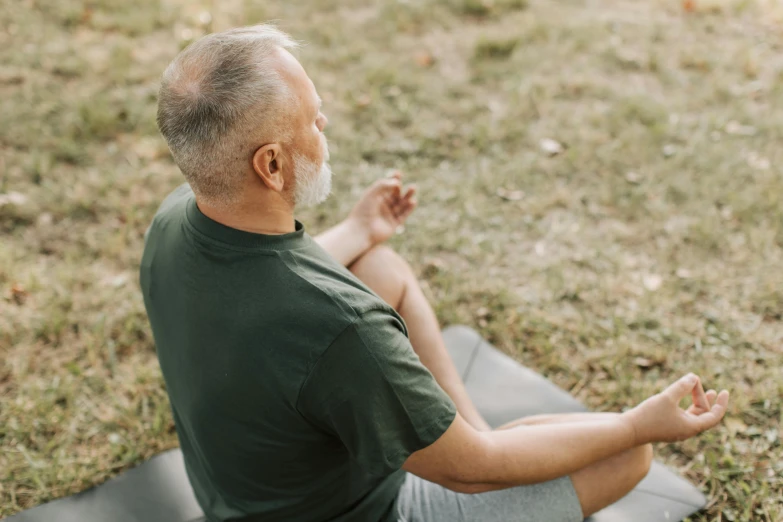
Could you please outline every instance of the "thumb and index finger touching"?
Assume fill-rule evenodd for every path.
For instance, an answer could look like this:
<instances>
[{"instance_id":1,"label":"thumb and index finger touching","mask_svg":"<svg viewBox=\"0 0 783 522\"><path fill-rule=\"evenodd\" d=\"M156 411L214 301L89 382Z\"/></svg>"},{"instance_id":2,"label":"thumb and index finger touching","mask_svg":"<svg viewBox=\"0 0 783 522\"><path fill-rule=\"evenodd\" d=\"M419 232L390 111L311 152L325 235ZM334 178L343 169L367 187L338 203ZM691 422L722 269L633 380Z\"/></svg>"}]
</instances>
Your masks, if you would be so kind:
<instances>
[{"instance_id":1,"label":"thumb and index finger touching","mask_svg":"<svg viewBox=\"0 0 783 522\"><path fill-rule=\"evenodd\" d=\"M402 188L402 178L403 174L399 171L391 171L385 176L376 180L372 186L377 190L387 190L393 188Z\"/></svg>"},{"instance_id":2,"label":"thumb and index finger touching","mask_svg":"<svg viewBox=\"0 0 783 522\"><path fill-rule=\"evenodd\" d=\"M395 205L399 204L407 208L415 196L417 189L416 185L410 185L403 187L402 179L403 175L401 171L392 171L384 177L375 182L374 188L379 191L391 195L393 199L392 201Z\"/></svg>"},{"instance_id":3,"label":"thumb and index finger touching","mask_svg":"<svg viewBox=\"0 0 783 522\"><path fill-rule=\"evenodd\" d=\"M728 391L724 390L715 396L712 390L709 397L705 393L700 378L692 373L686 375L671 385L663 392L676 404L690 394L694 404L698 409L700 413L696 414L691 409L687 416L688 422L693 423L695 428L699 431L703 431L716 425L726 413L729 397Z\"/></svg>"},{"instance_id":4,"label":"thumb and index finger touching","mask_svg":"<svg viewBox=\"0 0 783 522\"><path fill-rule=\"evenodd\" d=\"M717 396L714 404L702 413L696 414L691 413L688 415L689 421L693 423L698 431L701 432L711 428L718 424L724 416L727 410L729 395L729 391L723 390Z\"/></svg>"}]
</instances>

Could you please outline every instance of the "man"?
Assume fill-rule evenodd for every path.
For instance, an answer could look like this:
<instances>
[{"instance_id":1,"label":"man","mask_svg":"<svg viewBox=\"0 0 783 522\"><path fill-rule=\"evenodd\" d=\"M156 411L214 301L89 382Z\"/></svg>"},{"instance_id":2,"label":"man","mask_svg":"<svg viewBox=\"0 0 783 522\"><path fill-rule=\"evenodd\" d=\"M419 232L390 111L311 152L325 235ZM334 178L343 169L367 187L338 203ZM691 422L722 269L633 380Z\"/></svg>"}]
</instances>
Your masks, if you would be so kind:
<instances>
[{"instance_id":1,"label":"man","mask_svg":"<svg viewBox=\"0 0 783 522\"><path fill-rule=\"evenodd\" d=\"M398 173L371 186L344 222L312 240L294 218L295 208L324 201L331 188L325 132L326 122L315 87L290 51L296 44L274 27L262 25L206 36L179 54L165 72L160 90L158 124L187 182L164 200L150 227L141 267L141 283L190 483L209 520L320 521L578 521L622 497L646 475L652 458L651 442L683 440L717 424L727 408L728 392L705 391L695 374L686 377L624 414L588 414L533 417L492 431L473 406L446 351L436 319L408 265L390 249L380 246L417 206L413 188L403 189ZM685 411L677 405L688 394L695 404Z\"/></svg>"}]
</instances>

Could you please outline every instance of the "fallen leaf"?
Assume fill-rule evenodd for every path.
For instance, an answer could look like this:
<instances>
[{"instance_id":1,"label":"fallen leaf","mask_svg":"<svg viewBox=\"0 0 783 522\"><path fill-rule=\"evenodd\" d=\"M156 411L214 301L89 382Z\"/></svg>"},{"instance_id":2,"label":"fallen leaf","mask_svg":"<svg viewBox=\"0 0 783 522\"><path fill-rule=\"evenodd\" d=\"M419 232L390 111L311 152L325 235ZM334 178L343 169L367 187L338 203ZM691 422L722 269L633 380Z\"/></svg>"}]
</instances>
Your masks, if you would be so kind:
<instances>
[{"instance_id":1,"label":"fallen leaf","mask_svg":"<svg viewBox=\"0 0 783 522\"><path fill-rule=\"evenodd\" d=\"M635 365L641 368L649 368L655 365L655 361L652 360L647 358L642 357L638 357L633 360Z\"/></svg>"},{"instance_id":2,"label":"fallen leaf","mask_svg":"<svg viewBox=\"0 0 783 522\"><path fill-rule=\"evenodd\" d=\"M442 272L446 267L446 263L441 259L436 257L428 260L425 264L423 270L423 275L426 277L431 277L438 273Z\"/></svg>"},{"instance_id":3,"label":"fallen leaf","mask_svg":"<svg viewBox=\"0 0 783 522\"><path fill-rule=\"evenodd\" d=\"M630 183L634 184L638 184L643 180L642 176L638 173L634 171L630 171L625 174L625 179Z\"/></svg>"},{"instance_id":4,"label":"fallen leaf","mask_svg":"<svg viewBox=\"0 0 783 522\"><path fill-rule=\"evenodd\" d=\"M675 274L680 278L685 279L692 277L692 275L691 271L685 268L680 267L676 270Z\"/></svg>"},{"instance_id":5,"label":"fallen leaf","mask_svg":"<svg viewBox=\"0 0 783 522\"><path fill-rule=\"evenodd\" d=\"M27 196L21 193L17 192L10 192L5 194L0 194L0 207L7 205L13 205L20 206L25 204L28 200Z\"/></svg>"},{"instance_id":6,"label":"fallen leaf","mask_svg":"<svg viewBox=\"0 0 783 522\"><path fill-rule=\"evenodd\" d=\"M117 288L124 285L128 280L129 278L128 274L121 274L117 276L113 278L112 278L110 282L111 286Z\"/></svg>"},{"instance_id":7,"label":"fallen leaf","mask_svg":"<svg viewBox=\"0 0 783 522\"><path fill-rule=\"evenodd\" d=\"M198 19L200 23L201 24L205 26L209 25L212 21L212 16L210 12L208 11L204 11L199 14Z\"/></svg>"},{"instance_id":8,"label":"fallen leaf","mask_svg":"<svg viewBox=\"0 0 783 522\"><path fill-rule=\"evenodd\" d=\"M747 160L748 165L753 168L759 170L769 170L771 166L770 160L766 158L761 156L755 151L750 151L752 152L748 153Z\"/></svg>"},{"instance_id":9,"label":"fallen leaf","mask_svg":"<svg viewBox=\"0 0 783 522\"><path fill-rule=\"evenodd\" d=\"M743 433L747 430L747 426L741 419L733 417L726 417L723 422L729 431L732 435L736 435L738 433Z\"/></svg>"},{"instance_id":10,"label":"fallen leaf","mask_svg":"<svg viewBox=\"0 0 783 522\"><path fill-rule=\"evenodd\" d=\"M676 154L677 150L677 146L672 144L667 144L663 146L662 150L662 154L666 157L670 157Z\"/></svg>"},{"instance_id":11,"label":"fallen leaf","mask_svg":"<svg viewBox=\"0 0 783 522\"><path fill-rule=\"evenodd\" d=\"M50 226L53 222L53 217L51 213L47 212L40 214L36 220L36 224L41 227L46 227Z\"/></svg>"},{"instance_id":12,"label":"fallen leaf","mask_svg":"<svg viewBox=\"0 0 783 522\"><path fill-rule=\"evenodd\" d=\"M508 201L518 201L524 198L525 193L520 190L509 190L501 187L497 189L496 194L501 198Z\"/></svg>"},{"instance_id":13,"label":"fallen leaf","mask_svg":"<svg viewBox=\"0 0 783 522\"><path fill-rule=\"evenodd\" d=\"M80 19L81 23L86 25L90 23L92 19L93 15L93 9L89 6L85 6L82 12Z\"/></svg>"},{"instance_id":14,"label":"fallen leaf","mask_svg":"<svg viewBox=\"0 0 783 522\"><path fill-rule=\"evenodd\" d=\"M754 437L762 435L762 430L757 426L751 426L746 430L745 434L750 437Z\"/></svg>"},{"instance_id":15,"label":"fallen leaf","mask_svg":"<svg viewBox=\"0 0 783 522\"><path fill-rule=\"evenodd\" d=\"M732 135L747 136L751 136L755 135L757 131L755 127L747 125L744 125L734 120L727 122L725 129L725 133Z\"/></svg>"},{"instance_id":16,"label":"fallen leaf","mask_svg":"<svg viewBox=\"0 0 783 522\"><path fill-rule=\"evenodd\" d=\"M129 278L129 274L125 273L120 273L122 274L113 275L105 277L102 282L105 286L109 286L114 288L118 288L124 285L128 282Z\"/></svg>"},{"instance_id":17,"label":"fallen leaf","mask_svg":"<svg viewBox=\"0 0 783 522\"><path fill-rule=\"evenodd\" d=\"M26 300L29 294L20 283L14 283L11 288L11 296L14 301L17 305L22 305Z\"/></svg>"},{"instance_id":18,"label":"fallen leaf","mask_svg":"<svg viewBox=\"0 0 783 522\"><path fill-rule=\"evenodd\" d=\"M650 291L656 291L662 286L663 280L662 276L655 274L645 274L643 277L643 284L646 289Z\"/></svg>"},{"instance_id":19,"label":"fallen leaf","mask_svg":"<svg viewBox=\"0 0 783 522\"><path fill-rule=\"evenodd\" d=\"M180 32L180 40L183 42L187 42L191 41L194 37L195 35L193 30L189 28L183 28Z\"/></svg>"},{"instance_id":20,"label":"fallen leaf","mask_svg":"<svg viewBox=\"0 0 783 522\"><path fill-rule=\"evenodd\" d=\"M24 75L12 72L5 74L4 75L4 71L0 73L0 85L19 85L25 82L26 78Z\"/></svg>"},{"instance_id":21,"label":"fallen leaf","mask_svg":"<svg viewBox=\"0 0 783 522\"><path fill-rule=\"evenodd\" d=\"M358 97L356 101L356 105L359 107L365 107L370 105L371 101L372 101L370 96L366 94L363 94Z\"/></svg>"},{"instance_id":22,"label":"fallen leaf","mask_svg":"<svg viewBox=\"0 0 783 522\"><path fill-rule=\"evenodd\" d=\"M395 85L391 85L386 91L386 95L390 97L396 97L401 95L402 91L399 86Z\"/></svg>"},{"instance_id":23,"label":"fallen leaf","mask_svg":"<svg viewBox=\"0 0 783 522\"><path fill-rule=\"evenodd\" d=\"M562 144L552 139L548 138L544 138L539 142L539 146L541 150L550 156L554 156L559 154L563 152L564 148Z\"/></svg>"},{"instance_id":24,"label":"fallen leaf","mask_svg":"<svg viewBox=\"0 0 783 522\"><path fill-rule=\"evenodd\" d=\"M153 160L168 156L168 150L158 138L144 137L134 142L132 147L137 156L142 159Z\"/></svg>"},{"instance_id":25,"label":"fallen leaf","mask_svg":"<svg viewBox=\"0 0 783 522\"><path fill-rule=\"evenodd\" d=\"M425 51L420 51L415 54L414 59L415 63L420 67L426 68L432 66L434 63L434 58L429 52Z\"/></svg>"},{"instance_id":26,"label":"fallen leaf","mask_svg":"<svg viewBox=\"0 0 783 522\"><path fill-rule=\"evenodd\" d=\"M727 4L727 0L698 0L694 2L696 11L702 13L711 13L716 14L722 12L726 8Z\"/></svg>"}]
</instances>

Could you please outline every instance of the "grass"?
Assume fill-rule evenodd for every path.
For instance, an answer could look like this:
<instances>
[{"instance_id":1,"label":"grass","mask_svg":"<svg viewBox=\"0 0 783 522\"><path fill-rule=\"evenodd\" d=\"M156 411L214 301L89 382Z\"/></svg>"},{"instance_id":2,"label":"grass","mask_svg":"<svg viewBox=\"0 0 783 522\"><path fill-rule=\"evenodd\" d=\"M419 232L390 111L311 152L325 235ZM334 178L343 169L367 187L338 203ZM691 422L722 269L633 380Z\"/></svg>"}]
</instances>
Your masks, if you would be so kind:
<instances>
[{"instance_id":1,"label":"grass","mask_svg":"<svg viewBox=\"0 0 783 522\"><path fill-rule=\"evenodd\" d=\"M0 194L21 193L0 206L0 517L100 483L177 442L137 282L143 233L162 197L182 180L154 127L158 75L178 49L207 30L273 19L306 43L301 56L323 99L330 126L336 197L301 216L313 234L343 217L362 188L390 168L401 168L420 188L422 205L393 245L414 264L442 322L474 325L503 350L541 372L597 410L620 410L635 404L687 370L700 373L709 386L733 390L732 408L723 427L681 444L658 446L656 455L707 491L712 503L694 521L778 521L783 519L783 449L781 442L783 368L783 152L783 79L781 5L773 1L611 2L490 0L360 0L299 2L143 0L132 5L112 0L0 0ZM553 156L538 150L542 138L562 143L563 152Z\"/></svg>"}]
</instances>

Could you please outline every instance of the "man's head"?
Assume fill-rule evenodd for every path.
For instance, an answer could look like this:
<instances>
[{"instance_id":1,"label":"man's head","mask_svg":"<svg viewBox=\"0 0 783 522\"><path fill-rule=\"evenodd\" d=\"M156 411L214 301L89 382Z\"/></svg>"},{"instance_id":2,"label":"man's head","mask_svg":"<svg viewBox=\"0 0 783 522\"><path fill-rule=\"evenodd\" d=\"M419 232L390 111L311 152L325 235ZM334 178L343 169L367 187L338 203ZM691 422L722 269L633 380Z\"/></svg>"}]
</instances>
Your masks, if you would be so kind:
<instances>
[{"instance_id":1,"label":"man's head","mask_svg":"<svg viewBox=\"0 0 783 522\"><path fill-rule=\"evenodd\" d=\"M331 183L331 172L327 163L328 151L323 131L328 121L320 111L320 100L312 83L300 64L288 51L298 46L288 35L269 25L259 25L209 35L195 42L179 54L164 72L160 89L157 122L175 160L199 199L212 206L228 209L241 202L247 202L248 195L261 188L274 192L291 204L306 206L319 203L328 195Z\"/></svg>"}]
</instances>

